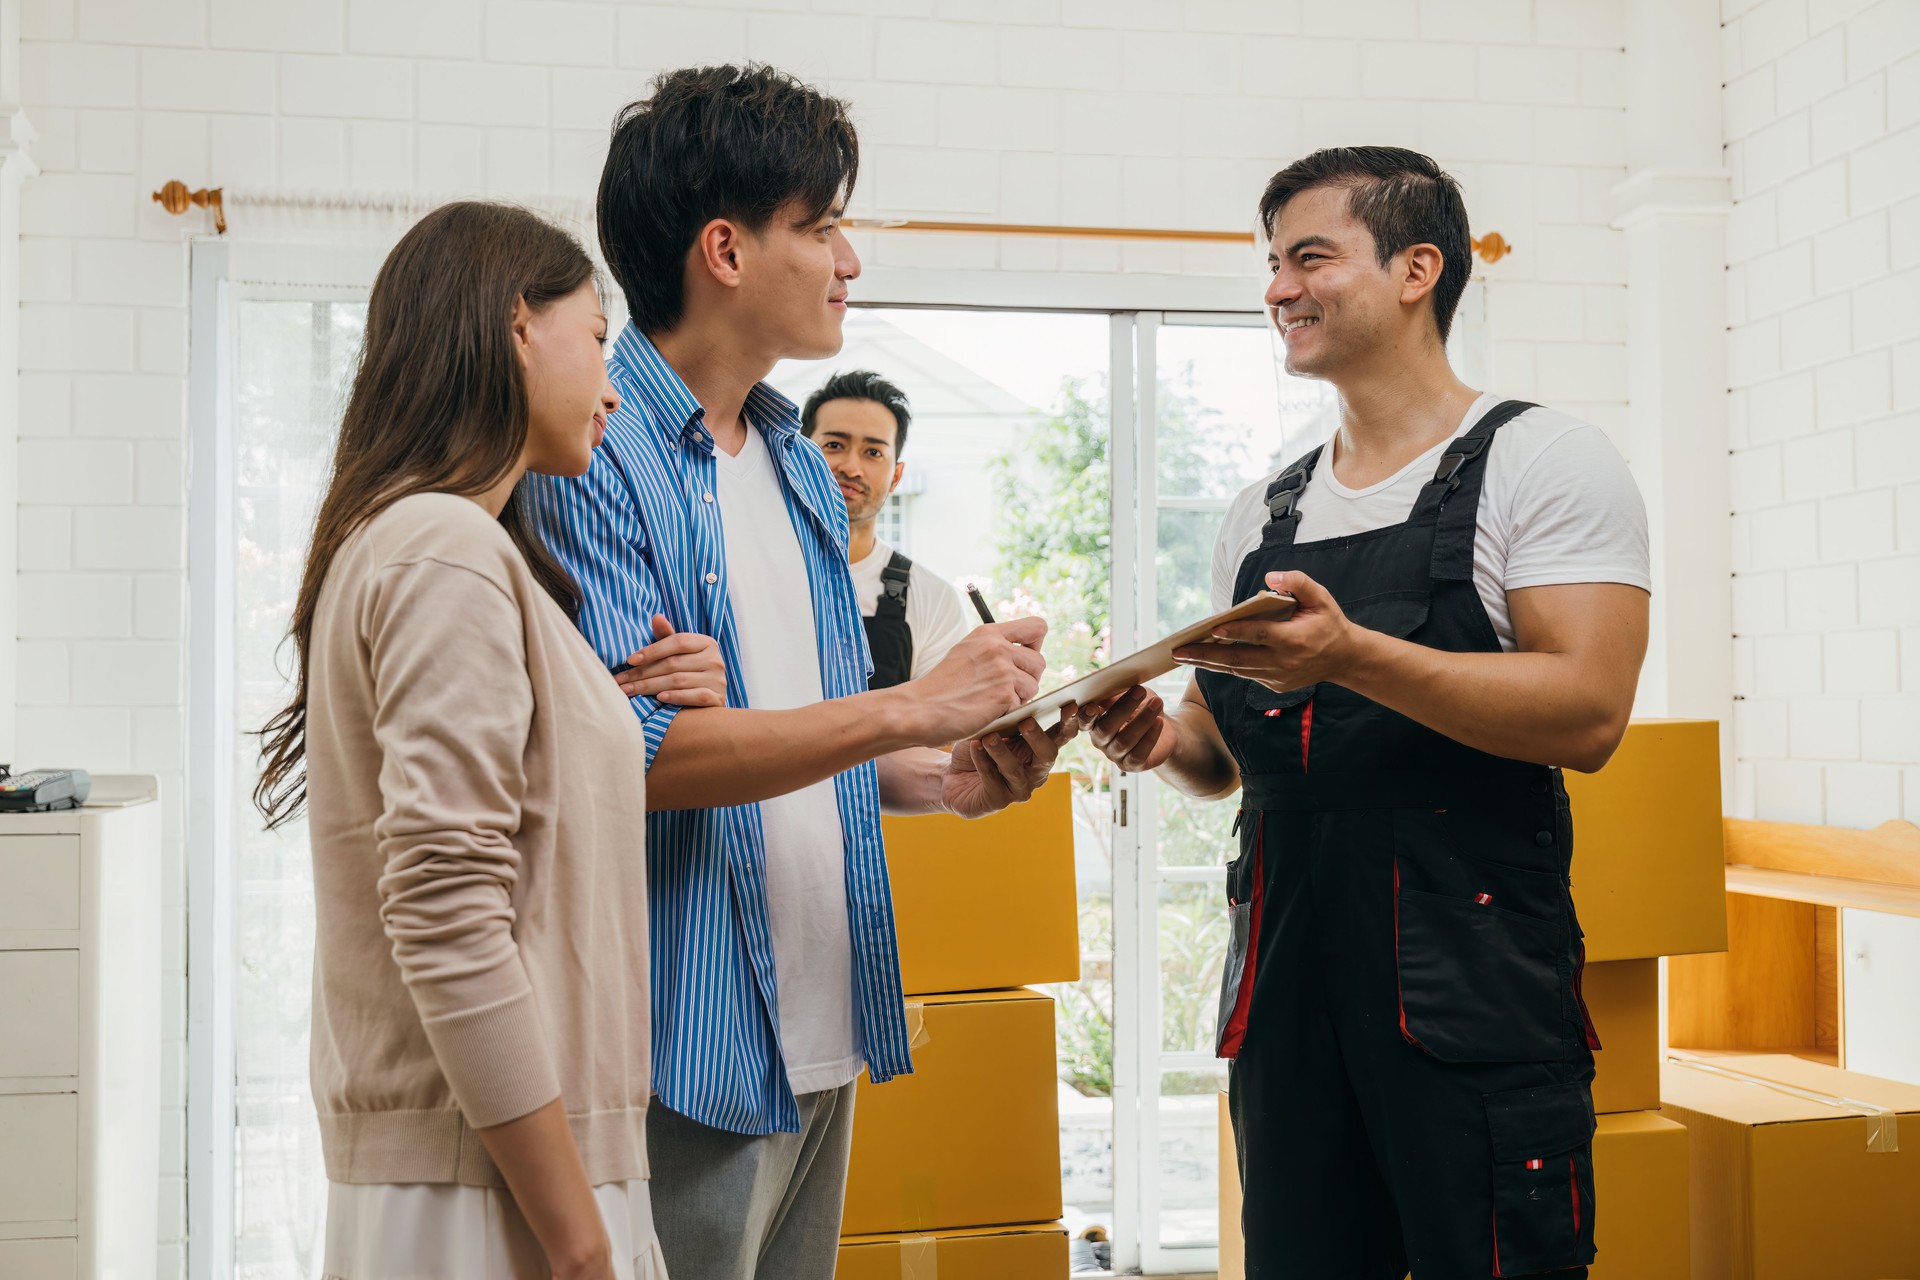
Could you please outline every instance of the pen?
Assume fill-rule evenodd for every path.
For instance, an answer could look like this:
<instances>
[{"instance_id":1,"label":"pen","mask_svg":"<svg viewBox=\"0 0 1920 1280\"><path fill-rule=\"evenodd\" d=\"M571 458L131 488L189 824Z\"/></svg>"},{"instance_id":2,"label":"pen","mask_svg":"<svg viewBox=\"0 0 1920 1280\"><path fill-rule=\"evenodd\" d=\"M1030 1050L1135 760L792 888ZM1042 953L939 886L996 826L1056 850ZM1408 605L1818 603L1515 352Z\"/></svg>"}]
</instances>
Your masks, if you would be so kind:
<instances>
[{"instance_id":1,"label":"pen","mask_svg":"<svg viewBox=\"0 0 1920 1280\"><path fill-rule=\"evenodd\" d=\"M970 583L968 589L968 595L972 602L982 621L987 624L994 624L995 620L984 598L976 584Z\"/></svg>"}]
</instances>

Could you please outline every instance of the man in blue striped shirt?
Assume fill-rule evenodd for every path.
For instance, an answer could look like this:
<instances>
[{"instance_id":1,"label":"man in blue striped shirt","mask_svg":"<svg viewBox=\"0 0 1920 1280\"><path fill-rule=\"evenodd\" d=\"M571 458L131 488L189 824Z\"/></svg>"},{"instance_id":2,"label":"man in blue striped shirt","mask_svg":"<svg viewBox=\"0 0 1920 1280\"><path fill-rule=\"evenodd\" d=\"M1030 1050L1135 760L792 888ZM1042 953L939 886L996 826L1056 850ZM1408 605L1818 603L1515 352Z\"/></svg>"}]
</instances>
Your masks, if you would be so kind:
<instances>
[{"instance_id":1,"label":"man in blue striped shirt","mask_svg":"<svg viewBox=\"0 0 1920 1280\"><path fill-rule=\"evenodd\" d=\"M1037 692L1045 624L1033 618L977 628L922 680L868 692L869 655L849 570L845 502L819 451L800 436L796 408L761 381L780 358L822 359L839 351L848 287L860 266L838 223L858 167L857 141L844 105L772 69L720 67L668 73L617 119L597 204L602 247L632 314L608 362L621 404L585 477L530 480L524 492L537 527L583 588L582 629L610 667L638 659L653 615L717 639L727 666L728 707L684 710L658 697L659 677L625 681L647 738L655 1092L648 1133L656 1227L674 1280L828 1280L833 1271L851 1129L853 1083L863 1064L876 1083L911 1070L879 812L983 814L1028 798L1078 725L1072 714L1050 735L1029 720L1012 738L966 739Z\"/></svg>"}]
</instances>

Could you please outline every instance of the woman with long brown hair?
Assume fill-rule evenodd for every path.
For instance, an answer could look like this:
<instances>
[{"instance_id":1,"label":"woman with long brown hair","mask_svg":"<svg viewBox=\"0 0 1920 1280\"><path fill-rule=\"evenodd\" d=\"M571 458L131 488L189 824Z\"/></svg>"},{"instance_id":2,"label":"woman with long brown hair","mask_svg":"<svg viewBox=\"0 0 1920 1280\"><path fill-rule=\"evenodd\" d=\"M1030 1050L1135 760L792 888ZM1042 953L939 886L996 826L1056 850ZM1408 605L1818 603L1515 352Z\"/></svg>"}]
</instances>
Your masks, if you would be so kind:
<instances>
[{"instance_id":1,"label":"woman with long brown hair","mask_svg":"<svg viewBox=\"0 0 1920 1280\"><path fill-rule=\"evenodd\" d=\"M371 290L366 334L291 624L299 665L294 698L266 727L256 801L272 826L308 810L317 916L310 1068L329 1185L325 1275L343 1280L395 1280L421 1276L662 1279L647 1190L644 1130L650 1085L643 736L624 695L574 627L575 586L528 527L513 494L522 474L582 474L618 401L601 358L606 329L590 260L570 236L523 209L459 202L433 211L395 245ZM630 659L640 673L671 674L681 706L721 705L725 678L710 638L668 635Z\"/></svg>"}]
</instances>

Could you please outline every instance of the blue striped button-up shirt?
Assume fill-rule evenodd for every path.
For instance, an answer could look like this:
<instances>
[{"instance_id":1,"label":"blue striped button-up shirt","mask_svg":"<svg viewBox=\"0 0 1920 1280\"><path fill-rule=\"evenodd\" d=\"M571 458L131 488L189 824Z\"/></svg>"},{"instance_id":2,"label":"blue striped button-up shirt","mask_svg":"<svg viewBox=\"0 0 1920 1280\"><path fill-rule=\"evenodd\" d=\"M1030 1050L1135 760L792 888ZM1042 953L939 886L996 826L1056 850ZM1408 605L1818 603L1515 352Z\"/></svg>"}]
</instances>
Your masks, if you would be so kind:
<instances>
[{"instance_id":1,"label":"blue striped button-up shirt","mask_svg":"<svg viewBox=\"0 0 1920 1280\"><path fill-rule=\"evenodd\" d=\"M610 668L651 640L650 616L664 613L677 629L715 636L727 666L728 704L745 708L738 642L730 603L713 444L702 407L648 339L629 324L608 359L610 375L621 400L587 474L573 479L528 475L520 492L535 527L579 583L585 601L578 625ZM798 1130L798 1114L780 1050L778 1000L759 805L649 813L645 835L649 874L654 1088L666 1106L703 1124L746 1135ZM847 520L843 498L820 453L801 437L795 405L761 383L744 403L747 426L761 431L776 466L811 585L823 693L831 699L866 691L871 664L847 559ZM876 768L869 762L837 776L835 790L842 829L858 1024L869 1073L876 1083L911 1070L890 893L881 839ZM636 696L650 763L678 708Z\"/></svg>"}]
</instances>

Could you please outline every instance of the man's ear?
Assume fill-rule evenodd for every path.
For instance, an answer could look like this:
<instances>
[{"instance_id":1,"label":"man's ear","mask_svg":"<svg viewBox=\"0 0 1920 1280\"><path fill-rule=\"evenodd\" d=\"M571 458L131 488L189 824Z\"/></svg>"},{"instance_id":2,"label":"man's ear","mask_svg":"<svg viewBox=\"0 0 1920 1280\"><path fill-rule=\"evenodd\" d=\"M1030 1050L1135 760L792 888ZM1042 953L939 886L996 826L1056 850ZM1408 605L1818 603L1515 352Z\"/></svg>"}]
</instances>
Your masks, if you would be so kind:
<instances>
[{"instance_id":1,"label":"man's ear","mask_svg":"<svg viewBox=\"0 0 1920 1280\"><path fill-rule=\"evenodd\" d=\"M900 483L904 474L904 462L897 462L894 467L892 476L888 488L889 497Z\"/></svg>"},{"instance_id":2,"label":"man's ear","mask_svg":"<svg viewBox=\"0 0 1920 1280\"><path fill-rule=\"evenodd\" d=\"M1404 252L1404 266L1401 272L1402 291L1401 299L1402 305L1415 305L1431 294L1439 282L1444 264L1444 255L1436 245L1422 243L1412 246Z\"/></svg>"},{"instance_id":3,"label":"man's ear","mask_svg":"<svg viewBox=\"0 0 1920 1280\"><path fill-rule=\"evenodd\" d=\"M691 265L724 287L737 288L741 281L741 253L745 231L729 219L717 218L708 222L700 231L691 250Z\"/></svg>"}]
</instances>

